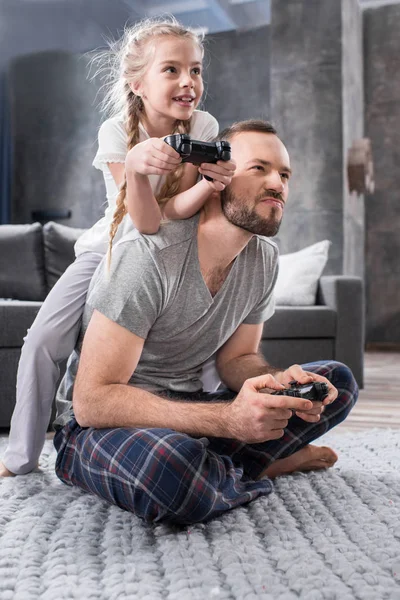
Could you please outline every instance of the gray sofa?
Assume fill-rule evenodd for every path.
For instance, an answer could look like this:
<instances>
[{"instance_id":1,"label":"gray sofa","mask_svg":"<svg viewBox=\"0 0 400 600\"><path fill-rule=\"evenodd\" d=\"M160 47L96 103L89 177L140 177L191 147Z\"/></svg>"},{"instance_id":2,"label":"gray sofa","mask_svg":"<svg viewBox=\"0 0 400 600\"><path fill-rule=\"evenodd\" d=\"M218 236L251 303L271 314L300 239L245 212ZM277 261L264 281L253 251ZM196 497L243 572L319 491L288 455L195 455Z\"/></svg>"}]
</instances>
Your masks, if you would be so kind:
<instances>
[{"instance_id":1,"label":"gray sofa","mask_svg":"<svg viewBox=\"0 0 400 600\"><path fill-rule=\"evenodd\" d=\"M43 226L38 223L27 225L0 225L0 381L1 385L0 406L0 427L8 427L15 402L15 387L17 367L24 335L31 325L46 295L67 267L74 259L73 245L83 230L70 228L50 221ZM360 386L363 386L363 330L364 316L362 283L359 278L342 276L324 276L320 278L316 306L278 306L273 317L265 324L261 348L266 358L273 365L286 367L291 364L321 359L335 359L346 363L352 370Z\"/></svg>"}]
</instances>

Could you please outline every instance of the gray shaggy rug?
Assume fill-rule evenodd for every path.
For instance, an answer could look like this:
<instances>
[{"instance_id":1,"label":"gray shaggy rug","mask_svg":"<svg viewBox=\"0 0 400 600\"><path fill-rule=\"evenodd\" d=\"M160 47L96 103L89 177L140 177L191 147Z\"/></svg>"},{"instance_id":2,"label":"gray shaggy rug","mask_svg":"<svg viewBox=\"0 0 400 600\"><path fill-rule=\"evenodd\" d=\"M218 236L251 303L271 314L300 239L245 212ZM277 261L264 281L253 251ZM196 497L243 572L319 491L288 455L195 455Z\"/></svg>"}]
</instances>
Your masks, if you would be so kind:
<instances>
[{"instance_id":1,"label":"gray shaggy rug","mask_svg":"<svg viewBox=\"0 0 400 600\"><path fill-rule=\"evenodd\" d=\"M344 600L400 600L400 431L374 430L355 434L334 432L320 439L319 444L330 444L341 454L337 466L326 472L293 475L276 479L274 492L207 524L180 529L162 525L146 525L134 516L58 481L53 471L55 457L51 441L47 441L41 461L41 470L29 476L0 480L0 600L60 599L143 600L253 600L331 599ZM0 441L0 456L7 441L3 437Z\"/></svg>"}]
</instances>

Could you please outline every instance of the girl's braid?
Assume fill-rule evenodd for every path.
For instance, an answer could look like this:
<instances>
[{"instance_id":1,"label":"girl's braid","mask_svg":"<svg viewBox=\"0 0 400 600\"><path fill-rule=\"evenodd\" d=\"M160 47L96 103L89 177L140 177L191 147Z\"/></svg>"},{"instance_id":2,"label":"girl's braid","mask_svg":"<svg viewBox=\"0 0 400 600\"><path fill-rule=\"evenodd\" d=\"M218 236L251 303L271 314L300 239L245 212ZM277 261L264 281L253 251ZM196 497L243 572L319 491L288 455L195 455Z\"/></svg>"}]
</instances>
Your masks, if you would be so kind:
<instances>
[{"instance_id":1,"label":"girl's braid","mask_svg":"<svg viewBox=\"0 0 400 600\"><path fill-rule=\"evenodd\" d=\"M127 102L127 120L126 125L128 137L127 144L127 152L139 142L139 116L143 105L141 98L133 93L127 85L129 90ZM113 220L110 226L108 250L108 267L110 267L113 240L117 232L119 226L127 212L126 204L125 200L126 196L127 185L126 174L120 188L118 195L116 199L116 207L113 216Z\"/></svg>"}]
</instances>

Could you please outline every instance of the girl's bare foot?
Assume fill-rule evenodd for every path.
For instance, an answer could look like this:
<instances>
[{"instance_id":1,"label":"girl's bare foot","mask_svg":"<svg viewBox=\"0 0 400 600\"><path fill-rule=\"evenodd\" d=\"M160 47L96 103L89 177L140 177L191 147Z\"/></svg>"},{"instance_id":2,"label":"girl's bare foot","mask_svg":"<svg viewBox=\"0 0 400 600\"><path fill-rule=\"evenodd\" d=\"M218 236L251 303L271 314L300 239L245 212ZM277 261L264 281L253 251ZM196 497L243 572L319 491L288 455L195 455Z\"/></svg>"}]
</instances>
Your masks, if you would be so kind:
<instances>
[{"instance_id":1,"label":"girl's bare foot","mask_svg":"<svg viewBox=\"0 0 400 600\"><path fill-rule=\"evenodd\" d=\"M8 470L2 462L0 462L0 477L14 477L15 475L15 474Z\"/></svg>"},{"instance_id":2,"label":"girl's bare foot","mask_svg":"<svg viewBox=\"0 0 400 600\"><path fill-rule=\"evenodd\" d=\"M325 469L333 466L338 459L337 455L331 448L308 445L300 450L285 458L277 460L263 471L259 478L267 476L272 479L279 476L297 471L305 471Z\"/></svg>"}]
</instances>

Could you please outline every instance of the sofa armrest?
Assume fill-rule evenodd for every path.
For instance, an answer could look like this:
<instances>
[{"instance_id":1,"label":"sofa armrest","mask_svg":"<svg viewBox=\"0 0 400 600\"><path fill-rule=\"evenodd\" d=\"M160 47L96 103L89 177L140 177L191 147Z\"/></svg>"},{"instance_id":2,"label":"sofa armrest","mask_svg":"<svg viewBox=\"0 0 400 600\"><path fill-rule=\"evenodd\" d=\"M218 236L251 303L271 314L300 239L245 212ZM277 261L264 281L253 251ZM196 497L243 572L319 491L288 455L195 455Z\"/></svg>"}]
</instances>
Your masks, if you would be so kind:
<instances>
[{"instance_id":1,"label":"sofa armrest","mask_svg":"<svg viewBox=\"0 0 400 600\"><path fill-rule=\"evenodd\" d=\"M343 275L335 276L322 276L319 281L317 300L319 304L324 304L335 310L337 314L335 350L335 359L347 365L352 371L359 386L363 388L364 342L365 304L363 283L362 278Z\"/></svg>"}]
</instances>

